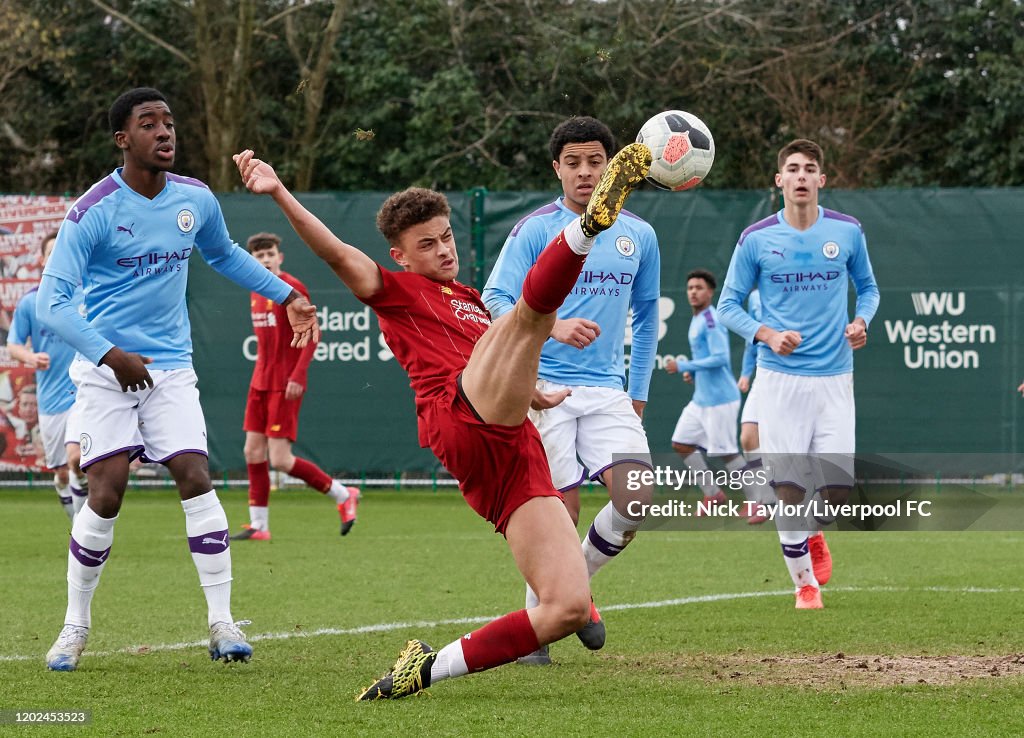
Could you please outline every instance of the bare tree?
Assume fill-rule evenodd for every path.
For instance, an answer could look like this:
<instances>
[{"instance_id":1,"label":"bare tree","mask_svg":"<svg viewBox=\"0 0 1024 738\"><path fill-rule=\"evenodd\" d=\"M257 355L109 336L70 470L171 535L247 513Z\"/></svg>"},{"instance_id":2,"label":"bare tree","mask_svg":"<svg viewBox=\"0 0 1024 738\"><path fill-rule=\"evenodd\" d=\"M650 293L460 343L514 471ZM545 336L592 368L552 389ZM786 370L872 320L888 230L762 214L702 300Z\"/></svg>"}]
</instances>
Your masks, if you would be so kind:
<instances>
[{"instance_id":1,"label":"bare tree","mask_svg":"<svg viewBox=\"0 0 1024 738\"><path fill-rule=\"evenodd\" d=\"M206 182L215 190L227 190L237 183L230 156L239 149L246 126L254 69L253 46L258 31L264 31L280 23L285 25L290 47L297 52L302 42L294 36L292 22L294 14L313 7L311 1L297 2L279 13L260 18L259 11L266 10L267 4L251 0L237 0L233 11L229 4L213 0L200 0L176 4L180 11L188 14L195 37L174 43L148 28L129 13L119 10L103 0L91 0L92 4L167 52L194 72L200 80L205 126L203 145L209 169ZM324 96L328 71L344 15L347 0L333 0L333 12L318 45L311 45L307 55L296 54L302 88L305 94L305 112L301 129L296 135L297 147L304 158L300 173L307 186L312 177L314 158L311 151ZM183 44L192 41L192 47Z\"/></svg>"}]
</instances>

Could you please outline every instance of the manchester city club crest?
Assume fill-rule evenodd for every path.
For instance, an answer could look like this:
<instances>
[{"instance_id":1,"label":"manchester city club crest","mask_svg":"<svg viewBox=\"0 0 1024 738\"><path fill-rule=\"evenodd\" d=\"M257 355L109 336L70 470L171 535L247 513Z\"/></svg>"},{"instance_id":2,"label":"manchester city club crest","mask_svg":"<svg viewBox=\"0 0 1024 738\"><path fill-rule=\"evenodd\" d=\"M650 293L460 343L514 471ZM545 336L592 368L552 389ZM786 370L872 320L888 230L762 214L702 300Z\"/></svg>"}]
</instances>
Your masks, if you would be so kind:
<instances>
[{"instance_id":1,"label":"manchester city club crest","mask_svg":"<svg viewBox=\"0 0 1024 738\"><path fill-rule=\"evenodd\" d=\"M92 447L92 440L90 436L86 433L82 433L80 437L80 441L81 455L87 457L90 452Z\"/></svg>"},{"instance_id":2,"label":"manchester city club crest","mask_svg":"<svg viewBox=\"0 0 1024 738\"><path fill-rule=\"evenodd\" d=\"M635 243L629 238L625 236L621 236L617 238L615 243L617 251L622 255L628 257L633 255L636 249Z\"/></svg>"},{"instance_id":3,"label":"manchester city club crest","mask_svg":"<svg viewBox=\"0 0 1024 738\"><path fill-rule=\"evenodd\" d=\"M824 244L822 248L822 252L825 257L829 259L834 259L840 254L840 248L838 244L832 240Z\"/></svg>"},{"instance_id":4,"label":"manchester city club crest","mask_svg":"<svg viewBox=\"0 0 1024 738\"><path fill-rule=\"evenodd\" d=\"M177 216L177 224L180 230L184 233L188 233L194 228L195 222L195 216L189 209L182 209Z\"/></svg>"}]
</instances>

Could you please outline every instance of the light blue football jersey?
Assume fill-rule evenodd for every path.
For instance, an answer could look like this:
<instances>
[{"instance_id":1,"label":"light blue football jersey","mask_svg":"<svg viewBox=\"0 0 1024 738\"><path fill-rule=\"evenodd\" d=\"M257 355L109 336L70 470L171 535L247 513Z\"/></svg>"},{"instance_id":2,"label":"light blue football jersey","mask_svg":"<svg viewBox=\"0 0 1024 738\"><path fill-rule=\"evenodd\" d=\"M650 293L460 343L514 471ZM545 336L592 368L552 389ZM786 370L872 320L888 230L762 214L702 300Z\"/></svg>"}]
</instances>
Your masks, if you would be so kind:
<instances>
[{"instance_id":1,"label":"light blue football jersey","mask_svg":"<svg viewBox=\"0 0 1024 738\"><path fill-rule=\"evenodd\" d=\"M600 326L601 334L594 343L582 350L550 339L543 346L538 377L557 383L574 386L598 386L624 389L626 381L624 346L628 312L632 309L630 366L628 393L633 399L646 401L658 338L658 300L660 296L660 254L654 229L646 222L625 209L610 229L599 234L574 287L558 311L559 319L577 317L592 320ZM526 274L544 248L570 223L580 217L565 206L562 197L521 219L510 233L482 293L484 303L494 319L511 309L520 295Z\"/></svg>"},{"instance_id":2,"label":"light blue football jersey","mask_svg":"<svg viewBox=\"0 0 1024 738\"><path fill-rule=\"evenodd\" d=\"M76 202L65 216L52 254L43 272L36 314L88 359L96 364L113 346L153 358L153 369L177 369L191 366L192 340L185 297L189 257L194 249L217 271L242 286L280 303L286 299L292 289L229 239L220 205L208 187L198 180L168 173L165 187L152 201L136 192L123 181L120 168L101 180ZM88 321L69 308L70 294L77 283L82 282Z\"/></svg>"},{"instance_id":3,"label":"light blue football jersey","mask_svg":"<svg viewBox=\"0 0 1024 738\"><path fill-rule=\"evenodd\" d=\"M693 376L694 386L693 403L703 407L710 407L740 400L740 394L732 373L728 330L720 321L714 307L710 306L692 317L688 332L691 355L691 360L677 362L679 373L690 372Z\"/></svg>"},{"instance_id":4,"label":"light blue football jersey","mask_svg":"<svg viewBox=\"0 0 1024 738\"><path fill-rule=\"evenodd\" d=\"M798 231L785 221L782 211L748 227L741 235L731 261L718 307L723 323L750 343L761 324L777 330L797 330L803 341L789 356L777 356L766 344L759 347L757 366L789 374L826 376L848 373L853 370L853 355L844 333L849 319L848 298L849 282L853 282L857 297L855 317L861 317L869 326L879 304L879 292L873 273L862 228L856 218L820 207L817 221L808 230ZM749 316L741 306L755 285L760 291L762 315L760 323Z\"/></svg>"},{"instance_id":5,"label":"light blue football jersey","mask_svg":"<svg viewBox=\"0 0 1024 738\"><path fill-rule=\"evenodd\" d=\"M16 307L7 342L25 346L30 340L32 352L45 353L49 356L49 368L35 371L39 412L48 415L57 415L67 410L73 405L76 395L76 388L69 375L68 370L75 355L75 349L60 336L39 321L36 315L36 304L38 292L35 287L23 296ZM72 304L76 310L81 310L84 298L81 289L76 289L72 298Z\"/></svg>"}]
</instances>

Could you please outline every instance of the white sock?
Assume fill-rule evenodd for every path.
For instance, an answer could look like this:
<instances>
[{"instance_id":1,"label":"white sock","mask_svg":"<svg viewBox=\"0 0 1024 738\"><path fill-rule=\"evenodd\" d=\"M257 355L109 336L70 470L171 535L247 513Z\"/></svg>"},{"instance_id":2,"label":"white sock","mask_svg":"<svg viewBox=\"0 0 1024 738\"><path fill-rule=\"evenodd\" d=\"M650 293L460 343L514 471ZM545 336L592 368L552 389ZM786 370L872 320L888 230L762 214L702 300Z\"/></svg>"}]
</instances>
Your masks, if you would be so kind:
<instances>
[{"instance_id":1,"label":"white sock","mask_svg":"<svg viewBox=\"0 0 1024 738\"><path fill-rule=\"evenodd\" d=\"M588 570L588 575L591 579L599 570L621 552L633 539L643 520L632 520L620 514L614 507L613 503L609 501L597 514L582 543L582 547Z\"/></svg>"},{"instance_id":2,"label":"white sock","mask_svg":"<svg viewBox=\"0 0 1024 738\"><path fill-rule=\"evenodd\" d=\"M468 667L466 663L460 639L442 648L439 652L431 668L431 685L444 679L458 677L468 673Z\"/></svg>"},{"instance_id":3,"label":"white sock","mask_svg":"<svg viewBox=\"0 0 1024 738\"><path fill-rule=\"evenodd\" d=\"M789 571L794 584L797 589L809 585L819 587L813 571L813 567L807 542L808 534L805 516L784 516L780 508L780 512L776 519L776 524L785 562Z\"/></svg>"},{"instance_id":4,"label":"white sock","mask_svg":"<svg viewBox=\"0 0 1024 738\"><path fill-rule=\"evenodd\" d=\"M698 450L683 458L684 462L693 473L692 477L698 480L698 485L706 498L717 494L719 490L713 479L714 476L707 464L703 456L702 452Z\"/></svg>"},{"instance_id":5,"label":"white sock","mask_svg":"<svg viewBox=\"0 0 1024 738\"><path fill-rule=\"evenodd\" d=\"M64 623L91 628L91 601L112 546L113 528L117 518L101 518L86 504L74 519L69 547L68 562L68 605Z\"/></svg>"},{"instance_id":6,"label":"white sock","mask_svg":"<svg viewBox=\"0 0 1024 738\"><path fill-rule=\"evenodd\" d=\"M216 622L233 622L230 607L232 574L227 517L214 490L207 493L182 502L190 551L199 576L199 580L208 604L208 621L210 625Z\"/></svg>"},{"instance_id":7,"label":"white sock","mask_svg":"<svg viewBox=\"0 0 1024 738\"><path fill-rule=\"evenodd\" d=\"M76 510L74 504L74 499L69 487L69 485L61 485L55 475L54 480L54 486L58 496L60 503L68 517L68 519L73 521Z\"/></svg>"},{"instance_id":8,"label":"white sock","mask_svg":"<svg viewBox=\"0 0 1024 738\"><path fill-rule=\"evenodd\" d=\"M587 237L582 230L582 224L580 219L574 220L564 228L562 233L569 248L575 253L582 256L588 255L594 244L596 237Z\"/></svg>"},{"instance_id":9,"label":"white sock","mask_svg":"<svg viewBox=\"0 0 1024 738\"><path fill-rule=\"evenodd\" d=\"M250 519L250 527L256 530L265 531L269 531L269 508L265 506L255 506L249 505Z\"/></svg>"},{"instance_id":10,"label":"white sock","mask_svg":"<svg viewBox=\"0 0 1024 738\"><path fill-rule=\"evenodd\" d=\"M342 504L348 500L350 496L350 493L348 487L342 484L339 480L336 479L332 481L331 488L328 490L327 495L334 499L337 504Z\"/></svg>"}]
</instances>

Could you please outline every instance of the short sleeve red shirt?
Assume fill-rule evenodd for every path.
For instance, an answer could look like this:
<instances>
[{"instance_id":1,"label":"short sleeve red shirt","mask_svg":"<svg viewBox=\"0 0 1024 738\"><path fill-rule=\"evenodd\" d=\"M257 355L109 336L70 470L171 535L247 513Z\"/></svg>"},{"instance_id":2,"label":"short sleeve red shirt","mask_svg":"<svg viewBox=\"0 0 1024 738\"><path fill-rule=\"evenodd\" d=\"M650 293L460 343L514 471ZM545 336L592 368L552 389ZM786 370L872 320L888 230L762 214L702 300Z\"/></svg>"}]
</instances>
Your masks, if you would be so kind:
<instances>
[{"instance_id":1,"label":"short sleeve red shirt","mask_svg":"<svg viewBox=\"0 0 1024 738\"><path fill-rule=\"evenodd\" d=\"M257 358L250 386L254 390L277 391L285 390L289 381L295 381L305 388L307 384L307 370L316 344L311 344L303 349L291 347L293 332L288 319L286 308L256 293L251 293L250 300L252 326L257 339ZM279 277L309 300L309 291L296 277L282 271Z\"/></svg>"},{"instance_id":2,"label":"short sleeve red shirt","mask_svg":"<svg viewBox=\"0 0 1024 738\"><path fill-rule=\"evenodd\" d=\"M440 282L409 272L392 272L382 268L383 287L375 294L363 300L377 315L384 338L398 362L408 374L416 397L418 416L424 404L444 392L448 381L464 369L474 346L491 324L490 317L477 291L456 281ZM422 445L424 436L421 428L420 439Z\"/></svg>"}]
</instances>

